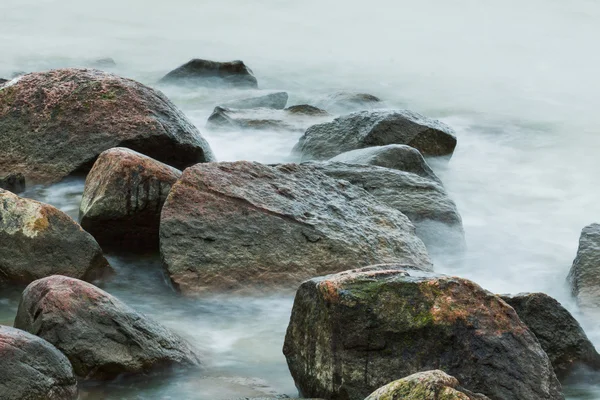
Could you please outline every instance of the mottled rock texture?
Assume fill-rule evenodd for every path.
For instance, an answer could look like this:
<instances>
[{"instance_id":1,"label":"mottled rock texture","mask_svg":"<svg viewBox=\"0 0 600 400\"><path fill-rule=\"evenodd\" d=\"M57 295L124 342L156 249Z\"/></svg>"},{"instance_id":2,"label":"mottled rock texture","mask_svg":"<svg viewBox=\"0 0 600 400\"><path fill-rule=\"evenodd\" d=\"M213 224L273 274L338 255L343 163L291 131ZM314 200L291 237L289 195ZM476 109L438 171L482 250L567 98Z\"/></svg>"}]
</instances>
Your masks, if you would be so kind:
<instances>
[{"instance_id":1,"label":"mottled rock texture","mask_svg":"<svg viewBox=\"0 0 600 400\"><path fill-rule=\"evenodd\" d=\"M316 160L326 160L345 152L373 146L382 146L392 144L404 144L416 148L426 157L445 156L450 157L455 149L457 141L453 131L450 127L441 122L407 110L381 110L377 111L362 111L339 117L331 122L310 126L294 148L293 152L301 161Z\"/></svg>"},{"instance_id":2,"label":"mottled rock texture","mask_svg":"<svg viewBox=\"0 0 600 400\"><path fill-rule=\"evenodd\" d=\"M181 112L161 93L132 80L92 69L63 69L29 74L14 80L0 88L0 175L12 172L22 172L28 181L43 183L55 182L75 172L88 171L99 154L108 149L119 146L130 148L173 166L179 168L214 159L210 147L197 130Z\"/></svg>"},{"instance_id":3,"label":"mottled rock texture","mask_svg":"<svg viewBox=\"0 0 600 400\"><path fill-rule=\"evenodd\" d=\"M458 380L442 371L438 370L417 373L393 382L378 389L364 400L490 400L486 396L479 394L475 394L459 386Z\"/></svg>"},{"instance_id":4,"label":"mottled rock texture","mask_svg":"<svg viewBox=\"0 0 600 400\"><path fill-rule=\"evenodd\" d=\"M297 292L283 350L296 385L304 396L341 400L361 400L378 388L392 381L423 371L439 369L455 377L469 390L482 393L496 400L563 399L560 386L548 358L535 337L520 320L514 310L498 297L465 279L435 275L406 268L377 266L312 279L303 283Z\"/></svg>"},{"instance_id":5,"label":"mottled rock texture","mask_svg":"<svg viewBox=\"0 0 600 400\"><path fill-rule=\"evenodd\" d=\"M21 173L10 173L4 176L0 176L0 189L8 190L14 193L19 193L24 191L26 187L26 181L24 175Z\"/></svg>"},{"instance_id":6,"label":"mottled rock texture","mask_svg":"<svg viewBox=\"0 0 600 400\"><path fill-rule=\"evenodd\" d=\"M258 88L257 80L250 69L241 61L219 62L201 59L192 59L192 60L170 72L161 79L161 83L176 83L201 86L218 86L248 88Z\"/></svg>"},{"instance_id":7,"label":"mottled rock texture","mask_svg":"<svg viewBox=\"0 0 600 400\"><path fill-rule=\"evenodd\" d=\"M240 290L271 287L292 288L303 280L316 275L344 270L353 265L369 265L373 263L407 262L430 269L430 262L422 241L415 236L413 226L403 214L384 205L360 188L328 177L314 168L293 164L270 166L249 162L199 164L185 170L182 177L173 187L163 208L160 232L161 253L172 281L185 293L220 290Z\"/></svg>"},{"instance_id":8,"label":"mottled rock texture","mask_svg":"<svg viewBox=\"0 0 600 400\"><path fill-rule=\"evenodd\" d=\"M600 224L594 223L584 228L581 233L577 254L567 278L571 286L573 295L575 296L580 307L587 312L592 311L596 313L600 312Z\"/></svg>"},{"instance_id":9,"label":"mottled rock texture","mask_svg":"<svg viewBox=\"0 0 600 400\"><path fill-rule=\"evenodd\" d=\"M578 367L585 366L596 370L600 369L600 356L580 325L575 319L558 301L543 293L525 293L512 296L503 294L502 299L515 309L519 317L535 335L549 358L554 368L556 375L561 379L565 378Z\"/></svg>"},{"instance_id":10,"label":"mottled rock texture","mask_svg":"<svg viewBox=\"0 0 600 400\"><path fill-rule=\"evenodd\" d=\"M274 109L285 109L288 99L288 93L284 92L276 92L274 93L270 93L262 96L232 100L223 104L223 106L227 108L240 109L267 108Z\"/></svg>"},{"instance_id":11,"label":"mottled rock texture","mask_svg":"<svg viewBox=\"0 0 600 400\"><path fill-rule=\"evenodd\" d=\"M344 113L362 110L368 110L376 108L382 108L383 106L381 99L373 95L366 93L341 91L325 96L318 104L320 107L332 112L339 113Z\"/></svg>"},{"instance_id":12,"label":"mottled rock texture","mask_svg":"<svg viewBox=\"0 0 600 400\"><path fill-rule=\"evenodd\" d=\"M77 382L71 365L66 357L52 345L44 340L21 330L5 326L0 326L0 399L5 400L74 400L78 398Z\"/></svg>"},{"instance_id":13,"label":"mottled rock texture","mask_svg":"<svg viewBox=\"0 0 600 400\"><path fill-rule=\"evenodd\" d=\"M116 148L105 151L100 155L87 177L80 207L80 222L83 228L94 236L101 245L120 249L150 251L158 249L158 238L161 210L171 187L181 175L181 171L132 150L124 148Z\"/></svg>"},{"instance_id":14,"label":"mottled rock texture","mask_svg":"<svg viewBox=\"0 0 600 400\"><path fill-rule=\"evenodd\" d=\"M199 360L195 352L187 342L163 326L131 308L113 296L86 282L61 276L52 276L31 283L23 293L15 321L15 327L32 333L50 342L69 358L77 376L87 379L112 379L123 374L145 373L169 367L187 367L199 365Z\"/></svg>"},{"instance_id":15,"label":"mottled rock texture","mask_svg":"<svg viewBox=\"0 0 600 400\"><path fill-rule=\"evenodd\" d=\"M29 199L22 198L10 192L0 189L0 282L28 283L40 278L56 274L60 274L90 281L109 272L110 268L99 245L90 234L86 232L69 216L52 206Z\"/></svg>"}]
</instances>

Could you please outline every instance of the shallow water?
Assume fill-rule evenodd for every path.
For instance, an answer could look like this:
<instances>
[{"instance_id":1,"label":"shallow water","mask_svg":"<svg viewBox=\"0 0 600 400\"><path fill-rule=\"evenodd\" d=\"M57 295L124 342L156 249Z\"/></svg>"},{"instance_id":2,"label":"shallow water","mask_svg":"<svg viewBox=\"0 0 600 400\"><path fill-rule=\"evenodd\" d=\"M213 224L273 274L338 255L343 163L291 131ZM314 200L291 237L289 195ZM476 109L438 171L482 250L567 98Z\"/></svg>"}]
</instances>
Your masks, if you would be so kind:
<instances>
[{"instance_id":1,"label":"shallow water","mask_svg":"<svg viewBox=\"0 0 600 400\"><path fill-rule=\"evenodd\" d=\"M341 1L227 0L174 0L167 2L140 0L91 2L78 0L1 0L0 5L0 78L17 72L87 64L94 59L111 56L118 64L114 71L153 86L162 75L191 58L242 59L255 71L261 89L289 91L291 104L313 102L322 95L339 89L360 90L380 96L391 107L405 107L445 121L455 129L460 143L449 165L433 165L462 213L468 244L467 260L455 261L449 256L436 258L437 270L470 278L494 292L543 291L557 298L576 314L596 344L600 344L600 321L579 318L564 281L576 252L580 229L592 222L599 222L600 116L599 54L596 43L600 33L600 3L593 0L510 0L482 2L473 0L411 2L404 0ZM191 301L181 299L170 288L155 260L111 259L120 276L104 288L189 338L207 353L207 371L201 376L182 375L159 381L115 383L109 386L83 388L87 399L166 399L171 398L226 399L266 392L296 394L281 349L292 297L268 295L253 299L229 297ZM299 135L264 132L208 132L203 126L213 107L223 101L253 93L230 91L160 87L202 131L220 160L250 159L265 162L285 162ZM76 218L82 181L70 180L49 188L33 188L27 195L54 204ZM8 323L15 315L18 290L0 296L0 322ZM600 388L580 383L566 388L570 399L600 399ZM233 381L224 377L261 379L265 382Z\"/></svg>"}]
</instances>

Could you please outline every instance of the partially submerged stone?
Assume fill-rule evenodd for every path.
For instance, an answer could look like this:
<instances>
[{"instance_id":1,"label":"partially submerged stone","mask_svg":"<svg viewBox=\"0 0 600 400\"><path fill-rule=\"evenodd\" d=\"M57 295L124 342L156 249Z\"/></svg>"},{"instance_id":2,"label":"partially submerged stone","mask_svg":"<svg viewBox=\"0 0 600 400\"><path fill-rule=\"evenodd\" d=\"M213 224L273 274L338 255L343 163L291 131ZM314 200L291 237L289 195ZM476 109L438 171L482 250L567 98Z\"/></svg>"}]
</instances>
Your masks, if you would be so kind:
<instances>
[{"instance_id":1,"label":"partially submerged stone","mask_svg":"<svg viewBox=\"0 0 600 400\"><path fill-rule=\"evenodd\" d=\"M80 207L80 219L82 227L92 234L101 245L120 249L158 251L158 236L161 210L171 187L181 175L181 171L129 149L123 148L116 148L105 151L101 154L87 177Z\"/></svg>"},{"instance_id":2,"label":"partially submerged stone","mask_svg":"<svg viewBox=\"0 0 600 400\"><path fill-rule=\"evenodd\" d=\"M574 261L568 276L568 280L572 288L572 292L581 308L585 311L600 312L600 224L594 223L584 228L581 233L577 255Z\"/></svg>"},{"instance_id":3,"label":"partially submerged stone","mask_svg":"<svg viewBox=\"0 0 600 400\"><path fill-rule=\"evenodd\" d=\"M426 157L451 156L456 146L457 141L453 130L448 126L440 121L429 118L408 110L380 110L357 112L337 118L331 122L311 126L300 139L293 151L302 161L315 160L326 160L348 151L374 146L382 146L392 144L404 144L416 148Z\"/></svg>"},{"instance_id":4,"label":"partially submerged stone","mask_svg":"<svg viewBox=\"0 0 600 400\"><path fill-rule=\"evenodd\" d=\"M535 335L549 358L554 368L556 374L561 380L582 366L596 370L600 370L600 356L580 325L575 319L558 301L543 293L525 293L512 296L503 294L502 299L515 309L519 317Z\"/></svg>"},{"instance_id":5,"label":"partially submerged stone","mask_svg":"<svg viewBox=\"0 0 600 400\"><path fill-rule=\"evenodd\" d=\"M267 108L276 109L285 109L288 99L288 93L284 92L274 92L276 93L271 93L261 96L256 97L232 100L223 104L223 106L227 108L240 109Z\"/></svg>"},{"instance_id":6,"label":"partially submerged stone","mask_svg":"<svg viewBox=\"0 0 600 400\"><path fill-rule=\"evenodd\" d=\"M52 206L29 199L22 198L10 192L0 189L0 282L9 282L26 284L37 279L57 274L88 280L93 280L109 272L110 268L99 245L90 234L86 232L69 216Z\"/></svg>"},{"instance_id":7,"label":"partially submerged stone","mask_svg":"<svg viewBox=\"0 0 600 400\"><path fill-rule=\"evenodd\" d=\"M108 149L121 146L133 149L177 168L184 168L199 162L212 161L214 157L208 144L189 120L161 93L132 80L93 69L61 69L45 72L28 74L0 87L0 175L9 172L22 172L28 181L39 183L55 182L73 173L89 170L99 154Z\"/></svg>"},{"instance_id":8,"label":"partially submerged stone","mask_svg":"<svg viewBox=\"0 0 600 400\"><path fill-rule=\"evenodd\" d=\"M26 183L24 175L21 173L10 173L4 176L0 176L0 189L8 190L14 193L20 193L24 191L26 187Z\"/></svg>"},{"instance_id":9,"label":"partially submerged stone","mask_svg":"<svg viewBox=\"0 0 600 400\"><path fill-rule=\"evenodd\" d=\"M475 394L459 386L459 381L455 378L439 370L420 372L390 383L378 389L364 400L490 400L482 394Z\"/></svg>"},{"instance_id":10,"label":"partially submerged stone","mask_svg":"<svg viewBox=\"0 0 600 400\"><path fill-rule=\"evenodd\" d=\"M341 91L329 95L322 99L318 104L321 107L329 111L337 113L344 113L362 110L368 110L376 108L382 108L382 102L380 98L371 94L358 92Z\"/></svg>"},{"instance_id":11,"label":"partially submerged stone","mask_svg":"<svg viewBox=\"0 0 600 400\"><path fill-rule=\"evenodd\" d=\"M76 375L85 379L113 379L123 374L133 374L148 373L172 367L197 367L201 363L194 349L184 340L163 326L131 308L113 296L86 282L62 276L52 276L31 283L23 293L15 321L15 327L25 330L42 338L51 343L67 356L73 366Z\"/></svg>"},{"instance_id":12,"label":"partially submerged stone","mask_svg":"<svg viewBox=\"0 0 600 400\"><path fill-rule=\"evenodd\" d=\"M296 385L304 396L361 400L378 388L388 383L421 371L440 369L455 377L469 390L482 393L496 400L532 399L563 400L560 386L547 356L534 336L510 306L493 294L465 279L437 275L399 266L375 266L312 279L303 283L297 291L283 350Z\"/></svg>"},{"instance_id":13,"label":"partially submerged stone","mask_svg":"<svg viewBox=\"0 0 600 400\"><path fill-rule=\"evenodd\" d=\"M312 276L344 270L351 265L369 265L375 263L406 262L431 269L430 261L422 241L415 236L413 226L403 214L381 203L360 188L328 177L314 168L294 164L270 166L245 161L199 164L185 170L181 179L173 186L162 211L160 233L161 253L171 279L182 292L190 294L206 291L239 290L255 290L259 288L292 288L303 280Z\"/></svg>"},{"instance_id":14,"label":"partially submerged stone","mask_svg":"<svg viewBox=\"0 0 600 400\"><path fill-rule=\"evenodd\" d=\"M269 108L236 109L219 106L215 108L213 112L209 117L207 123L207 127L214 130L242 130L247 129L292 132L301 132L311 125L325 121L330 120L331 116L326 113L320 113L305 107L299 108L295 106L282 110L278 110Z\"/></svg>"},{"instance_id":15,"label":"partially submerged stone","mask_svg":"<svg viewBox=\"0 0 600 400\"><path fill-rule=\"evenodd\" d=\"M66 357L61 352L48 342L27 332L10 327L0 325L0 399L7 400L74 400L78 398L77 382L71 365Z\"/></svg>"},{"instance_id":16,"label":"partially submerged stone","mask_svg":"<svg viewBox=\"0 0 600 400\"><path fill-rule=\"evenodd\" d=\"M161 83L177 83L204 86L245 87L254 88L258 88L257 80L254 76L252 70L245 65L244 62L239 60L227 62L220 62L201 59L192 59L192 60L170 72L161 79Z\"/></svg>"}]
</instances>

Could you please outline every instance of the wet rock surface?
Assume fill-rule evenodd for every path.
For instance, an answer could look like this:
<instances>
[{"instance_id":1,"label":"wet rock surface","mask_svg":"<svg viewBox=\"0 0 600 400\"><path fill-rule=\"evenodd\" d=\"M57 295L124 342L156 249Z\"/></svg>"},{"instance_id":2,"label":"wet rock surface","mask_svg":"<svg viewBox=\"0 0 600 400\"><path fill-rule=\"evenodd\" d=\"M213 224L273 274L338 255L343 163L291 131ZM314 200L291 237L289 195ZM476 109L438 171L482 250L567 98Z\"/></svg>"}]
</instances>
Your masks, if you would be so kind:
<instances>
[{"instance_id":1,"label":"wet rock surface","mask_svg":"<svg viewBox=\"0 0 600 400\"><path fill-rule=\"evenodd\" d=\"M252 70L245 65L244 62L239 60L227 62L220 62L201 59L192 59L192 60L170 72L162 78L160 82L165 83L176 83L189 85L206 86L240 87L258 88L257 80L253 74Z\"/></svg>"},{"instance_id":2,"label":"wet rock surface","mask_svg":"<svg viewBox=\"0 0 600 400\"><path fill-rule=\"evenodd\" d=\"M76 375L85 379L112 379L124 374L147 373L171 367L198 367L200 362L195 352L187 342L163 326L131 308L113 296L86 282L61 276L52 276L31 283L23 293L15 321L15 327L32 333L50 342L66 355L72 365Z\"/></svg>"},{"instance_id":3,"label":"wet rock surface","mask_svg":"<svg viewBox=\"0 0 600 400\"><path fill-rule=\"evenodd\" d=\"M270 93L262 96L233 100L226 102L222 106L226 108L241 109L266 108L277 109L283 109L285 108L289 97L287 92L278 92L274 93Z\"/></svg>"},{"instance_id":4,"label":"wet rock surface","mask_svg":"<svg viewBox=\"0 0 600 400\"><path fill-rule=\"evenodd\" d=\"M26 187L26 183L24 175L21 173L10 173L4 176L0 176L0 189L8 190L14 193L20 193L24 191Z\"/></svg>"},{"instance_id":5,"label":"wet rock surface","mask_svg":"<svg viewBox=\"0 0 600 400\"><path fill-rule=\"evenodd\" d=\"M457 379L439 370L420 372L393 382L378 389L364 400L391 400L395 399L400 400L491 400L481 394L475 394L467 390L460 387Z\"/></svg>"},{"instance_id":6,"label":"wet rock surface","mask_svg":"<svg viewBox=\"0 0 600 400\"><path fill-rule=\"evenodd\" d=\"M404 144L416 148L426 157L446 156L451 157L457 142L453 129L441 122L408 110L387 110L385 111L362 111L339 117L331 122L310 126L294 148L293 152L301 161L316 160L326 160L348 151L374 146L382 146L392 144Z\"/></svg>"},{"instance_id":7,"label":"wet rock surface","mask_svg":"<svg viewBox=\"0 0 600 400\"><path fill-rule=\"evenodd\" d=\"M0 260L0 282L8 282L25 284L40 278L56 274L60 274L87 280L93 280L109 272L110 268L99 245L90 234L86 232L69 216L52 206L18 196L10 192L0 189Z\"/></svg>"},{"instance_id":8,"label":"wet rock surface","mask_svg":"<svg viewBox=\"0 0 600 400\"><path fill-rule=\"evenodd\" d=\"M573 295L575 296L579 305L584 311L597 313L600 312L600 224L594 223L584 228L581 233L577 254L567 278L571 286Z\"/></svg>"},{"instance_id":9,"label":"wet rock surface","mask_svg":"<svg viewBox=\"0 0 600 400\"><path fill-rule=\"evenodd\" d=\"M74 400L78 398L77 382L71 365L66 357L50 343L38 337L24 331L0 325L0 399L7 400Z\"/></svg>"},{"instance_id":10,"label":"wet rock surface","mask_svg":"<svg viewBox=\"0 0 600 400\"><path fill-rule=\"evenodd\" d=\"M224 163L199 164L185 170L181 179L173 186L162 211L160 233L161 253L171 279L182 292L190 294L206 291L231 290L247 290L272 287L291 288L303 280L319 274L341 271L352 265L394 262L409 262L422 267L430 268L430 262L422 241L415 236L413 226L403 214L381 203L358 187L330 178L313 168L293 164L270 166L249 162Z\"/></svg>"},{"instance_id":11,"label":"wet rock surface","mask_svg":"<svg viewBox=\"0 0 600 400\"><path fill-rule=\"evenodd\" d=\"M367 93L340 91L327 96L318 103L320 107L332 112L339 113L349 112L363 110L367 110L377 108L382 108L383 102L376 96Z\"/></svg>"},{"instance_id":12,"label":"wet rock surface","mask_svg":"<svg viewBox=\"0 0 600 400\"><path fill-rule=\"evenodd\" d=\"M27 180L38 183L56 182L72 173L89 170L99 154L105 150L120 146L133 149L177 168L184 168L195 163L213 160L212 152L208 144L192 124L163 94L137 82L111 74L91 69L63 69L25 75L0 88L0 156L0 175L13 172L24 174Z\"/></svg>"},{"instance_id":13,"label":"wet rock surface","mask_svg":"<svg viewBox=\"0 0 600 400\"><path fill-rule=\"evenodd\" d=\"M552 363L556 374L560 379L564 379L571 373L576 371L578 367L584 366L596 370L600 370L600 356L580 325L575 319L558 301L543 293L524 293L516 295L501 295L502 299L515 309L519 317L535 335Z\"/></svg>"},{"instance_id":14,"label":"wet rock surface","mask_svg":"<svg viewBox=\"0 0 600 400\"><path fill-rule=\"evenodd\" d=\"M469 390L482 393L496 400L533 399L563 399L560 386L548 358L535 337L518 317L515 311L498 297L465 279L443 276L396 266L380 266L360 269L312 279L303 283L297 292L283 350L297 386L304 396L361 400L378 388L400 378L422 371L439 369L455 377Z\"/></svg>"},{"instance_id":15,"label":"wet rock surface","mask_svg":"<svg viewBox=\"0 0 600 400\"><path fill-rule=\"evenodd\" d=\"M181 175L181 171L129 149L123 148L115 148L102 152L87 177L80 208L80 221L83 228L94 236L102 246L125 250L158 251L158 236L161 210L171 187Z\"/></svg>"}]
</instances>

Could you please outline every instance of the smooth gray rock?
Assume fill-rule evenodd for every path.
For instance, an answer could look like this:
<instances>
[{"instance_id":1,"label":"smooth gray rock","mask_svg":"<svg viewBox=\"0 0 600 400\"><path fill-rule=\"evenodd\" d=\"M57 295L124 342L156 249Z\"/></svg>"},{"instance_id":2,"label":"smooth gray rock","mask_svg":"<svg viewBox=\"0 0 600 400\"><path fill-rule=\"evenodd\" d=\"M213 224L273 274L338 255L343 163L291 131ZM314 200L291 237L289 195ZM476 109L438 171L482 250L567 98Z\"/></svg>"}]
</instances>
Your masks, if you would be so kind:
<instances>
[{"instance_id":1,"label":"smooth gray rock","mask_svg":"<svg viewBox=\"0 0 600 400\"><path fill-rule=\"evenodd\" d=\"M71 365L66 357L50 343L38 337L24 331L0 325L0 400L74 400L78 398L77 382Z\"/></svg>"},{"instance_id":2,"label":"smooth gray rock","mask_svg":"<svg viewBox=\"0 0 600 400\"><path fill-rule=\"evenodd\" d=\"M573 372L577 372L578 367L584 366L596 370L600 370L600 356L580 325L575 319L558 301L543 293L525 293L514 295L502 295L501 298L514 308L520 318L536 336L542 347L549 357L557 376L562 380Z\"/></svg>"},{"instance_id":3,"label":"smooth gray rock","mask_svg":"<svg viewBox=\"0 0 600 400\"><path fill-rule=\"evenodd\" d=\"M147 373L171 367L196 367L201 364L193 348L184 340L160 324L137 312L113 296L86 282L62 276L52 276L32 282L23 293L15 321L15 327L25 330L42 338L53 344L70 360L76 375L85 379L113 379L122 374L132 374Z\"/></svg>"},{"instance_id":4,"label":"smooth gray rock","mask_svg":"<svg viewBox=\"0 0 600 400\"><path fill-rule=\"evenodd\" d=\"M382 103L381 99L373 95L365 93L355 92L340 91L327 96L317 103L322 108L335 113L346 113L355 111L366 110L377 108L382 108Z\"/></svg>"},{"instance_id":5,"label":"smooth gray rock","mask_svg":"<svg viewBox=\"0 0 600 400\"><path fill-rule=\"evenodd\" d=\"M437 275L430 272L418 271L406 266L374 266L311 279L301 284L296 294L283 350L296 385L303 396L330 399L362 400L376 389L393 381L421 371L440 369L455 377L470 391L483 393L493 400L527 400L531 399L562 400L561 388L546 354L533 334L519 318L514 310L498 297L466 279Z\"/></svg>"},{"instance_id":6,"label":"smooth gray rock","mask_svg":"<svg viewBox=\"0 0 600 400\"><path fill-rule=\"evenodd\" d=\"M332 119L329 114L318 109L308 108L312 106L295 106L282 110L278 110L269 108L236 109L219 106L215 108L213 112L209 117L207 121L207 128L214 130L243 130L247 129L279 131L288 132L302 132L308 127L316 123L320 123Z\"/></svg>"},{"instance_id":7,"label":"smooth gray rock","mask_svg":"<svg viewBox=\"0 0 600 400\"><path fill-rule=\"evenodd\" d=\"M587 312L591 311L596 312L600 311L600 224L594 223L584 228L581 233L577 254L570 271L567 279L571 286L572 292L581 308Z\"/></svg>"},{"instance_id":8,"label":"smooth gray rock","mask_svg":"<svg viewBox=\"0 0 600 400\"><path fill-rule=\"evenodd\" d=\"M22 198L10 192L0 189L0 282L8 282L25 284L50 275L59 274L87 280L92 280L109 273L111 269L103 255L101 248L91 235L85 231L69 216L52 206L29 199Z\"/></svg>"},{"instance_id":9,"label":"smooth gray rock","mask_svg":"<svg viewBox=\"0 0 600 400\"><path fill-rule=\"evenodd\" d=\"M292 164L270 166L249 162L199 164L185 170L181 179L173 186L162 211L160 233L161 253L171 280L183 292L188 294L229 290L244 291L267 290L271 288L289 289L312 276L344 270L350 265L368 265L373 263L406 262L423 267L432 268L423 242L415 235L412 223L400 212L383 204L360 188L328 177L314 168Z\"/></svg>"},{"instance_id":10,"label":"smooth gray rock","mask_svg":"<svg viewBox=\"0 0 600 400\"><path fill-rule=\"evenodd\" d=\"M162 83L176 83L201 86L234 87L247 88L258 88L257 80L253 74L252 70L245 65L244 62L239 60L227 62L220 62L201 59L192 59L192 60L170 72L159 81Z\"/></svg>"},{"instance_id":11,"label":"smooth gray rock","mask_svg":"<svg viewBox=\"0 0 600 400\"><path fill-rule=\"evenodd\" d=\"M392 144L404 144L416 148L426 157L451 156L456 146L456 138L453 130L441 122L407 110L380 110L357 112L337 118L331 122L311 126L300 139L292 151L301 161L318 160L326 160L348 151L374 146L382 146Z\"/></svg>"},{"instance_id":12,"label":"smooth gray rock","mask_svg":"<svg viewBox=\"0 0 600 400\"><path fill-rule=\"evenodd\" d=\"M158 251L158 238L161 210L171 187L181 175L181 171L132 150L124 148L113 148L102 153L87 176L80 206L80 222L83 228L94 236L102 246L120 249L146 251Z\"/></svg>"},{"instance_id":13,"label":"smooth gray rock","mask_svg":"<svg viewBox=\"0 0 600 400\"><path fill-rule=\"evenodd\" d=\"M4 177L0 177L0 189L7 190L17 194L25 191L26 185L25 176L21 173L10 173Z\"/></svg>"},{"instance_id":14,"label":"smooth gray rock","mask_svg":"<svg viewBox=\"0 0 600 400\"><path fill-rule=\"evenodd\" d=\"M313 162L305 164L313 167L333 178L342 179L365 190L383 203L405 214L415 226L417 235L427 246L430 253L459 253L466 248L462 219L455 204L450 198L440 182L411 173L382 167L328 161L319 163Z\"/></svg>"},{"instance_id":15,"label":"smooth gray rock","mask_svg":"<svg viewBox=\"0 0 600 400\"><path fill-rule=\"evenodd\" d=\"M342 162L350 164L362 164L383 167L413 173L439 182L439 178L435 174L419 151L412 147L405 145L392 144L392 145L370 147L354 150L340 154L330 159L333 162Z\"/></svg>"},{"instance_id":16,"label":"smooth gray rock","mask_svg":"<svg viewBox=\"0 0 600 400\"><path fill-rule=\"evenodd\" d=\"M227 108L240 109L267 108L276 109L285 109L288 99L288 94L285 92L277 92L257 97L247 98L229 101L223 104L223 107Z\"/></svg>"}]
</instances>

